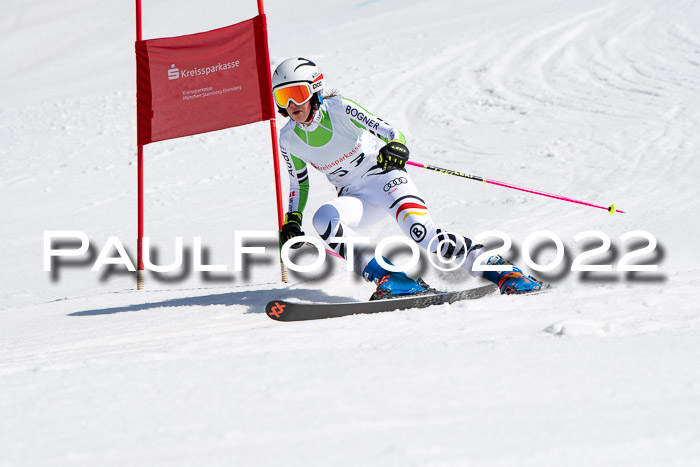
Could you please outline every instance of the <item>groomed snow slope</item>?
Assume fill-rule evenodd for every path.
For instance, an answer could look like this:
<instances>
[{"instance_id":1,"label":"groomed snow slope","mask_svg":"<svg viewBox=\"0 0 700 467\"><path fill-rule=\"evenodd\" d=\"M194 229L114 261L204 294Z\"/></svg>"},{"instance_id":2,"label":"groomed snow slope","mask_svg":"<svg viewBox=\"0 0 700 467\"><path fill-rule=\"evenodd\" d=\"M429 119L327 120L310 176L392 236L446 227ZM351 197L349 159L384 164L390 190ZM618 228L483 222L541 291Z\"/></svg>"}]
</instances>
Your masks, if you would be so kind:
<instances>
[{"instance_id":1,"label":"groomed snow slope","mask_svg":"<svg viewBox=\"0 0 700 467\"><path fill-rule=\"evenodd\" d=\"M700 109L700 2L677 0L603 1L503 0L267 2L272 67L288 56L303 55L319 63L329 84L405 131L414 160L623 209L620 215L412 168L436 222L468 236L497 228L512 237L516 262L525 238L542 229L562 238L567 255L560 269L541 275L557 286L552 293L529 297L494 297L428 309L300 323L276 323L264 316L264 304L275 298L322 301L365 300L373 288L345 272L345 264L333 259L324 273L295 276L283 285L273 256L253 261L246 273L147 275L146 291L134 291L134 276L119 270L89 271L108 237L118 236L132 255L136 244L135 90L133 2L6 0L0 24L0 189L4 261L0 285L0 466L247 465L691 466L700 456L700 342L698 245ZM276 229L269 126L258 124L146 146L146 228L163 264L173 260L175 237L182 236L187 249L201 236L210 263L233 267L233 232ZM255 2L149 0L144 3L144 38L163 37L212 29L255 16ZM597 261L615 266L624 254L647 243L619 240L628 231L647 230L659 244L639 262L659 265L658 273L575 273L567 270L584 245L573 237L593 229L610 236L614 248ZM79 230L87 233L93 248L87 258L49 273L43 271L43 235L47 230ZM449 290L482 284L463 273L448 275L428 268L422 272L430 284ZM312 172L309 213L335 193L322 177ZM399 232L389 221L368 233L375 237ZM544 247L536 259L543 264L554 258L554 249Z\"/></svg>"}]
</instances>

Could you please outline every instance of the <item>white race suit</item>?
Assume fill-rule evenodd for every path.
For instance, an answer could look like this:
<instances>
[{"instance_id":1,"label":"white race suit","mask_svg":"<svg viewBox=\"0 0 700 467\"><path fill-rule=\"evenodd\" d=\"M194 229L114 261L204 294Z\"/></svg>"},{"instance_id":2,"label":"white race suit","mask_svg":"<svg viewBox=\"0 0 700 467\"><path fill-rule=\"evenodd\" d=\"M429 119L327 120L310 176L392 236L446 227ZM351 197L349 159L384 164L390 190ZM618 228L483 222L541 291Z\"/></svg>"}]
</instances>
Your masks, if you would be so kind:
<instances>
[{"instance_id":1,"label":"white race suit","mask_svg":"<svg viewBox=\"0 0 700 467\"><path fill-rule=\"evenodd\" d=\"M324 98L310 125L299 124L290 119L280 132L279 146L290 177L290 187L288 211L304 212L309 190L308 165L324 173L336 189L338 197L320 207L313 216L314 228L331 249L347 259L346 243L328 243L332 237L359 237L358 231L370 227L388 215L395 221L403 233L422 248L434 253L440 248L441 255L450 257L450 248L456 251L464 245L468 254L461 265L474 276L482 276L482 271L471 271L478 250L469 239L449 233L437 228L417 187L406 171L394 170L384 173L376 161L379 147L392 140L405 141L403 134L397 129L350 100L338 96ZM360 275L373 256L366 248L353 247L354 271Z\"/></svg>"}]
</instances>

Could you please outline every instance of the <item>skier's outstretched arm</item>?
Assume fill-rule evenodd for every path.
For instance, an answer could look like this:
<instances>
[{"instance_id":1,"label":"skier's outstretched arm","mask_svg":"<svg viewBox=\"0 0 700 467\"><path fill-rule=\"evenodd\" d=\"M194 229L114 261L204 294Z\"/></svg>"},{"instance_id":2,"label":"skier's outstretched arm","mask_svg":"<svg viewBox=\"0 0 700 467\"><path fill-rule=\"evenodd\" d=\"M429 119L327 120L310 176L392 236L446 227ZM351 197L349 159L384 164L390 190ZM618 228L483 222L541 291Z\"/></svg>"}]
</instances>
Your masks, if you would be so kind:
<instances>
[{"instance_id":1,"label":"skier's outstretched arm","mask_svg":"<svg viewBox=\"0 0 700 467\"><path fill-rule=\"evenodd\" d=\"M342 98L343 105L347 116L355 126L370 133L378 138L386 144L395 139L405 145L406 140L401 131L384 120L368 111L354 101L346 98Z\"/></svg>"},{"instance_id":2,"label":"skier's outstretched arm","mask_svg":"<svg viewBox=\"0 0 700 467\"><path fill-rule=\"evenodd\" d=\"M406 140L401 131L379 117L372 114L358 104L348 99L342 98L346 115L355 126L360 129L366 131L380 139L385 145L380 151L377 159L378 165L386 171L394 169L402 170L409 156L409 151L405 144Z\"/></svg>"}]
</instances>

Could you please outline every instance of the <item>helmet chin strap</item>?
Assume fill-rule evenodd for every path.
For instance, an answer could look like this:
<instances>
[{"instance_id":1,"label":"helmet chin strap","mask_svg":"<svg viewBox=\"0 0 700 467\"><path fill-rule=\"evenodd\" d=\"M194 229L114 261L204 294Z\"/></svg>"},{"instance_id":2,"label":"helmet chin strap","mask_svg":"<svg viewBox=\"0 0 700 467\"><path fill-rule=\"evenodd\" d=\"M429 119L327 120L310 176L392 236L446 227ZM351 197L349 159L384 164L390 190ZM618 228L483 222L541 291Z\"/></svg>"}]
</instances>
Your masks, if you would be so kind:
<instances>
[{"instance_id":1,"label":"helmet chin strap","mask_svg":"<svg viewBox=\"0 0 700 467\"><path fill-rule=\"evenodd\" d=\"M318 96L314 95L311 100L312 105L311 105L309 113L309 117L307 119L303 124L308 125L313 121L314 117L320 106L320 102Z\"/></svg>"},{"instance_id":2,"label":"helmet chin strap","mask_svg":"<svg viewBox=\"0 0 700 467\"><path fill-rule=\"evenodd\" d=\"M305 125L309 125L313 120L315 115L315 111L316 111L314 107L312 107L309 112L309 116L308 118L304 123Z\"/></svg>"}]
</instances>

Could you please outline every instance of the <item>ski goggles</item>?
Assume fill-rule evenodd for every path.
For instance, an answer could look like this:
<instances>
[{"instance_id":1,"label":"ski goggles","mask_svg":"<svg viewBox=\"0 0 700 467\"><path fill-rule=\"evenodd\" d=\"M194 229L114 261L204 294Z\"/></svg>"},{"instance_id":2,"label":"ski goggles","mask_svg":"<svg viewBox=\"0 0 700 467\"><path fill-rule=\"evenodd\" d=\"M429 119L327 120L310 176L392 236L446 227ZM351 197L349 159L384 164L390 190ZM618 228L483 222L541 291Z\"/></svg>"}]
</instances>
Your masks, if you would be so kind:
<instances>
[{"instance_id":1,"label":"ski goggles","mask_svg":"<svg viewBox=\"0 0 700 467\"><path fill-rule=\"evenodd\" d=\"M311 86L307 83L296 83L283 86L274 90L273 93L276 104L280 107L286 109L292 100L296 105L302 105L311 99L312 95Z\"/></svg>"}]
</instances>

